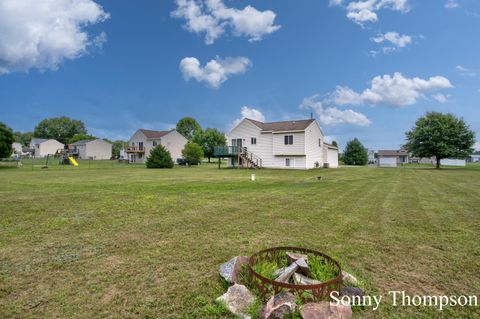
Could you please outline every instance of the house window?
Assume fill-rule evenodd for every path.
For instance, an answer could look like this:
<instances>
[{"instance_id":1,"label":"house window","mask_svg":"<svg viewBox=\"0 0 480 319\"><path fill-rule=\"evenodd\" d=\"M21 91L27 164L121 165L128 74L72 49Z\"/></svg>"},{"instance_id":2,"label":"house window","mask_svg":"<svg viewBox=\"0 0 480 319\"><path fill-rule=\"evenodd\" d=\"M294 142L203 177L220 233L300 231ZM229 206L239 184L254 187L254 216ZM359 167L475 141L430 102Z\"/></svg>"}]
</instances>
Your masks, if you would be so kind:
<instances>
[{"instance_id":1,"label":"house window","mask_svg":"<svg viewBox=\"0 0 480 319\"><path fill-rule=\"evenodd\" d=\"M139 142L139 150L143 150L143 142Z\"/></svg>"},{"instance_id":2,"label":"house window","mask_svg":"<svg viewBox=\"0 0 480 319\"><path fill-rule=\"evenodd\" d=\"M256 145L256 138L255 137L251 137L251 143L252 145Z\"/></svg>"},{"instance_id":3,"label":"house window","mask_svg":"<svg viewBox=\"0 0 480 319\"><path fill-rule=\"evenodd\" d=\"M285 135L284 138L284 144L287 145L292 145L293 143L293 135Z\"/></svg>"},{"instance_id":4,"label":"house window","mask_svg":"<svg viewBox=\"0 0 480 319\"><path fill-rule=\"evenodd\" d=\"M290 160L291 159L287 158L285 160L285 165L286 167L290 167Z\"/></svg>"},{"instance_id":5,"label":"house window","mask_svg":"<svg viewBox=\"0 0 480 319\"><path fill-rule=\"evenodd\" d=\"M153 145L154 147L157 146L157 141L153 141Z\"/></svg>"},{"instance_id":6,"label":"house window","mask_svg":"<svg viewBox=\"0 0 480 319\"><path fill-rule=\"evenodd\" d=\"M318 140L319 144L319 147L322 147L322 140L320 139Z\"/></svg>"}]
</instances>

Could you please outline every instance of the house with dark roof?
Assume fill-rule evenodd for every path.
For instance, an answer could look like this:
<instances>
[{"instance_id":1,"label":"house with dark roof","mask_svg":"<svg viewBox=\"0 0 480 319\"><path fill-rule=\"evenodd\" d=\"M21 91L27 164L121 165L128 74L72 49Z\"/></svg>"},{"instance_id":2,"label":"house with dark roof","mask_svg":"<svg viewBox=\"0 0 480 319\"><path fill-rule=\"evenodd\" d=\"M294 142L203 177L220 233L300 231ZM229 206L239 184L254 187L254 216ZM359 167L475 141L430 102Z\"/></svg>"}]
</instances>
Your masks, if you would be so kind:
<instances>
[{"instance_id":1,"label":"house with dark roof","mask_svg":"<svg viewBox=\"0 0 480 319\"><path fill-rule=\"evenodd\" d=\"M313 119L273 122L265 123L251 119L245 118L227 134L227 138L228 148L234 150L233 154L238 154L238 156L229 156L229 166L249 166L250 164L254 167L281 168L304 169L319 167L338 167L338 148L325 142L323 133L317 121Z\"/></svg>"},{"instance_id":2,"label":"house with dark roof","mask_svg":"<svg viewBox=\"0 0 480 319\"><path fill-rule=\"evenodd\" d=\"M166 131L161 131L142 129L138 129L130 139L126 151L129 163L144 163L149 155L151 150L158 145L162 145L170 152L171 156L174 161L182 156L181 152L188 140L174 129Z\"/></svg>"},{"instance_id":3,"label":"house with dark roof","mask_svg":"<svg viewBox=\"0 0 480 319\"><path fill-rule=\"evenodd\" d=\"M104 160L109 160L112 156L112 144L102 139L96 139L94 140L81 140L71 144L70 145L75 147L78 152L78 157L81 159Z\"/></svg>"}]
</instances>

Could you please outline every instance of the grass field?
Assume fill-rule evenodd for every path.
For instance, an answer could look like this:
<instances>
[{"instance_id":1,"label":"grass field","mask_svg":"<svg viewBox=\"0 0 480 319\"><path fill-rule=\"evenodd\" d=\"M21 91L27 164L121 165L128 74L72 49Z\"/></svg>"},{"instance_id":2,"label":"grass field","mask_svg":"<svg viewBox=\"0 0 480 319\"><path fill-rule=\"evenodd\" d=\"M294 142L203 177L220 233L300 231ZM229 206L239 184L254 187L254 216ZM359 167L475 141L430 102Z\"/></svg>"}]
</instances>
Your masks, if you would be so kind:
<instances>
[{"instance_id":1,"label":"grass field","mask_svg":"<svg viewBox=\"0 0 480 319\"><path fill-rule=\"evenodd\" d=\"M148 170L141 166L129 166L107 162L100 164L81 163L79 168L56 166L43 170L37 166L0 169L0 318L231 318L213 301L226 290L218 275L218 265L236 255L248 255L269 246L294 245L317 249L337 259L342 267L362 280L368 294L385 294L390 290L404 290L411 294L444 295L478 295L480 291L480 166L457 169L399 168L395 169L349 168L304 171L258 170L256 183L249 181L251 170L217 170L213 164L193 168L177 167L171 170ZM386 301L376 312L371 310L355 311L354 318L480 318L480 308L447 307L442 313L432 308L394 307Z\"/></svg>"}]
</instances>

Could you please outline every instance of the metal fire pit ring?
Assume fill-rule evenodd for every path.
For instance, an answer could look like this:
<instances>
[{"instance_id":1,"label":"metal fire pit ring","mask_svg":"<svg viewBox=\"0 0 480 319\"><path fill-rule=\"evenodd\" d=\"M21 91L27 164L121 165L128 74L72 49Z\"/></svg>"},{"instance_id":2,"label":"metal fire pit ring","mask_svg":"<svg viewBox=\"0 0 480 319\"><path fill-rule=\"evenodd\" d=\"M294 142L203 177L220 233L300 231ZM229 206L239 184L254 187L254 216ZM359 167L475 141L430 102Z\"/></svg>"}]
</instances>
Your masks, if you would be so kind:
<instances>
[{"instance_id":1,"label":"metal fire pit ring","mask_svg":"<svg viewBox=\"0 0 480 319\"><path fill-rule=\"evenodd\" d=\"M301 298L303 302L313 301L330 300L330 293L333 291L340 291L342 280L341 268L338 262L326 254L310 249L298 247L273 247L258 252L249 257L248 267L251 284L258 289L261 295L264 296L268 293L278 294L282 291L288 291L293 293ZM295 253L312 254L319 256L331 263L337 268L338 274L336 277L328 281L312 285L294 284L276 281L264 277L252 269L259 260L267 260L271 261L276 259L278 252L288 252L286 251ZM311 292L311 297L307 298L303 292Z\"/></svg>"}]
</instances>

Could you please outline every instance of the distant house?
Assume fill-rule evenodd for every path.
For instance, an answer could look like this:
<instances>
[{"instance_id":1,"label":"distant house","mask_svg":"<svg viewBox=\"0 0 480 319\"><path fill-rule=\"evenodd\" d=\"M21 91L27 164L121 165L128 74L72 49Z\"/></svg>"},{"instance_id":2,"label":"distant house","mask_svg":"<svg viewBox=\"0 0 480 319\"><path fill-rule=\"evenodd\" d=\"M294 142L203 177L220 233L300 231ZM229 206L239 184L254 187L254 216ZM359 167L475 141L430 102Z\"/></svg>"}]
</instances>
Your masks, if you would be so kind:
<instances>
[{"instance_id":1,"label":"distant house","mask_svg":"<svg viewBox=\"0 0 480 319\"><path fill-rule=\"evenodd\" d=\"M64 145L56 140L54 139L33 138L30 143L29 147L32 151L34 156L39 157L44 157L48 155L52 155L56 153L58 149L63 149Z\"/></svg>"},{"instance_id":2,"label":"distant house","mask_svg":"<svg viewBox=\"0 0 480 319\"><path fill-rule=\"evenodd\" d=\"M228 146L223 148L216 148L216 157L229 157L228 166L238 166L278 168L307 169L318 167L338 167L338 148L324 142L324 135L319 125L314 119L276 122L265 123L245 118L227 134L227 140Z\"/></svg>"},{"instance_id":3,"label":"distant house","mask_svg":"<svg viewBox=\"0 0 480 319\"><path fill-rule=\"evenodd\" d=\"M477 154L473 154L471 155L467 158L467 162L475 163L479 163L480 161L480 154L476 155Z\"/></svg>"},{"instance_id":4,"label":"distant house","mask_svg":"<svg viewBox=\"0 0 480 319\"><path fill-rule=\"evenodd\" d=\"M368 150L368 164L374 164L376 163L375 152L374 150Z\"/></svg>"},{"instance_id":5,"label":"distant house","mask_svg":"<svg viewBox=\"0 0 480 319\"><path fill-rule=\"evenodd\" d=\"M396 166L404 164L409 163L409 155L408 151L404 150L379 150L377 154L378 154L378 165L381 167L396 167Z\"/></svg>"},{"instance_id":6,"label":"distant house","mask_svg":"<svg viewBox=\"0 0 480 319\"><path fill-rule=\"evenodd\" d=\"M125 150L130 163L144 163L149 155L151 149L158 145L162 145L170 152L171 156L174 161L182 156L181 152L185 145L187 144L188 140L174 129L167 131L157 131L153 130L139 129L134 134L129 140L127 149Z\"/></svg>"},{"instance_id":7,"label":"distant house","mask_svg":"<svg viewBox=\"0 0 480 319\"><path fill-rule=\"evenodd\" d=\"M15 154L22 154L22 151L23 147L21 143L15 142L12 145L12 152Z\"/></svg>"},{"instance_id":8,"label":"distant house","mask_svg":"<svg viewBox=\"0 0 480 319\"><path fill-rule=\"evenodd\" d=\"M76 147L80 159L105 160L109 160L112 156L112 144L102 139L98 139L94 140L81 140L71 144Z\"/></svg>"}]
</instances>

